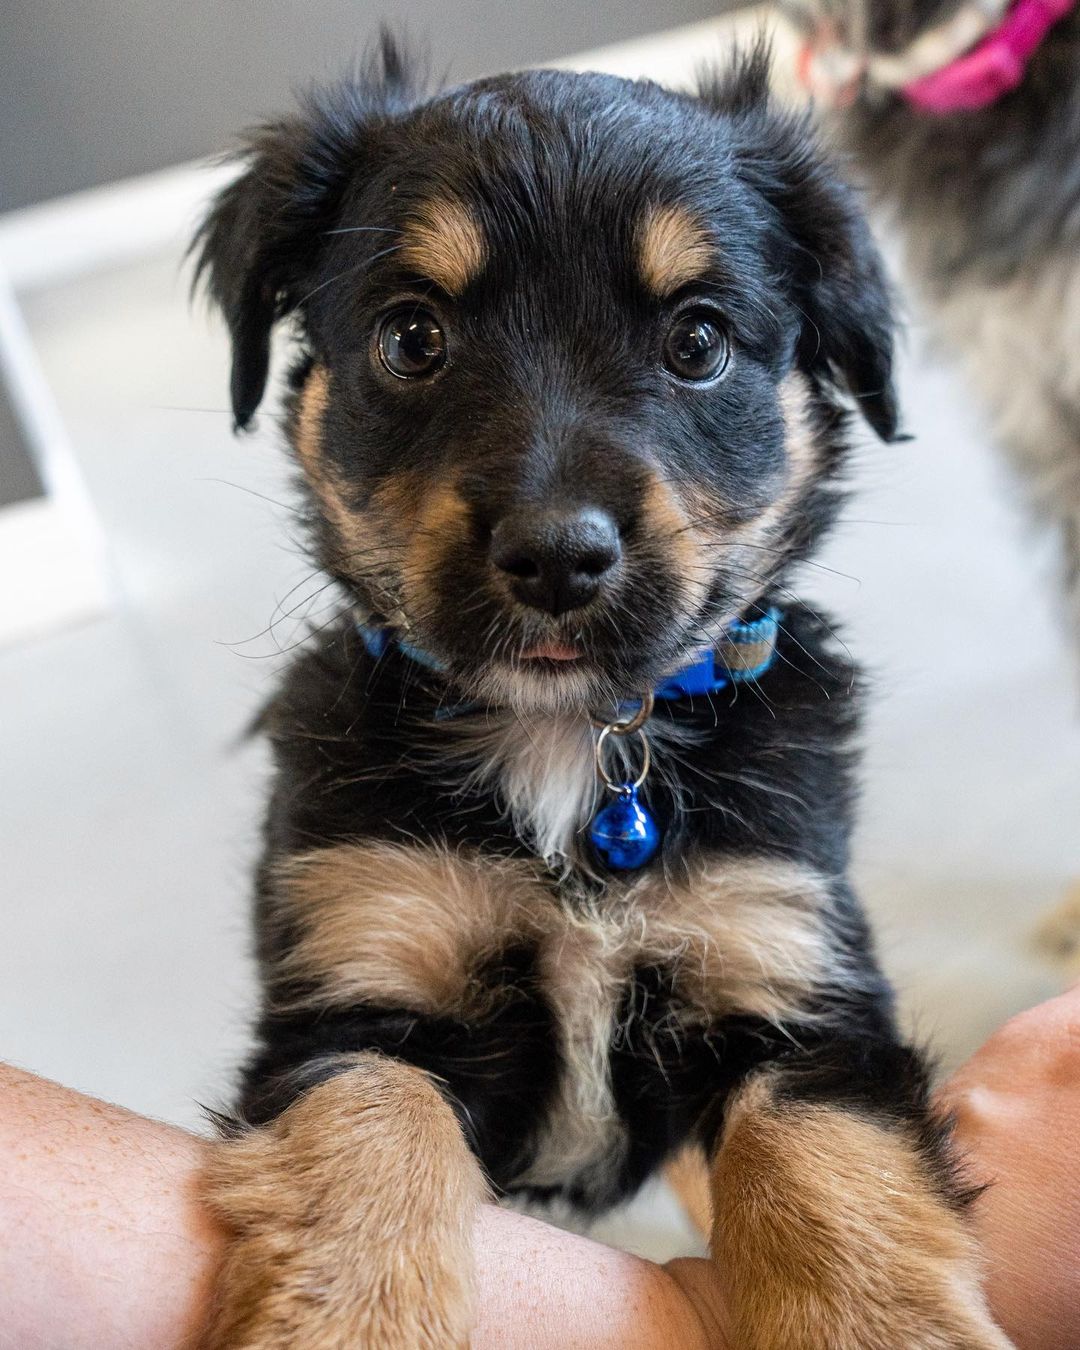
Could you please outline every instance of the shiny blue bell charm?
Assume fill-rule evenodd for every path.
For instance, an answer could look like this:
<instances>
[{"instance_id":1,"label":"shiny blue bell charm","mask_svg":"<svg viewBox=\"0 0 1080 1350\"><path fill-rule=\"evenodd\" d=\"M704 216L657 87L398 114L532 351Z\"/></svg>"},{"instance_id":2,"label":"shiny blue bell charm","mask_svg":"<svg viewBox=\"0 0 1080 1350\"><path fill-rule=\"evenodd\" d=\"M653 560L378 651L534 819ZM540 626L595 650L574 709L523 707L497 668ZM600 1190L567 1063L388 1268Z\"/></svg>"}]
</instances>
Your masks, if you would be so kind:
<instances>
[{"instance_id":1,"label":"shiny blue bell charm","mask_svg":"<svg viewBox=\"0 0 1080 1350\"><path fill-rule=\"evenodd\" d=\"M661 842L660 830L654 818L638 799L638 790L648 777L651 761L649 743L643 727L654 707L653 695L647 692L636 712L625 718L604 724L594 717L594 725L600 728L595 748L598 775L608 790L615 794L615 801L597 812L589 827L590 840L600 859L611 869L628 871L644 867L655 855ZM627 781L622 773L612 777L605 766L604 749L611 736L621 740L634 735L640 742L641 764L637 780Z\"/></svg>"},{"instance_id":2,"label":"shiny blue bell charm","mask_svg":"<svg viewBox=\"0 0 1080 1350\"><path fill-rule=\"evenodd\" d=\"M634 870L647 864L656 852L660 842L660 832L654 818L638 801L636 784L627 784L619 788L616 800L599 811L590 824L590 839L598 854L607 866L615 870Z\"/></svg>"}]
</instances>

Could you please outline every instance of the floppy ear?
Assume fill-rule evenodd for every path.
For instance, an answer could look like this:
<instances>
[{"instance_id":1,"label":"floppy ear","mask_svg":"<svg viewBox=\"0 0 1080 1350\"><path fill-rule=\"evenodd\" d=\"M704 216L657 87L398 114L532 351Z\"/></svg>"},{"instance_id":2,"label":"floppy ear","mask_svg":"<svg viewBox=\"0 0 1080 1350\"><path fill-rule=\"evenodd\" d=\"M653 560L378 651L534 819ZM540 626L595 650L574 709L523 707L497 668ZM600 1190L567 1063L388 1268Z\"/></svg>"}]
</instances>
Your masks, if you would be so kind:
<instances>
[{"instance_id":1,"label":"floppy ear","mask_svg":"<svg viewBox=\"0 0 1080 1350\"><path fill-rule=\"evenodd\" d=\"M358 166L366 134L375 118L407 106L412 85L396 41L384 30L375 58L355 77L306 97L295 116L264 125L250 132L238 157L243 167L238 177L217 196L190 246L196 260L194 285L203 284L225 317L232 341L231 397L235 430L246 428L262 398L267 380L272 326L301 305L347 186Z\"/></svg>"},{"instance_id":2,"label":"floppy ear","mask_svg":"<svg viewBox=\"0 0 1080 1350\"><path fill-rule=\"evenodd\" d=\"M769 98L769 51L760 41L750 53L740 56L725 75L712 78L700 92L708 104L729 117L734 131L736 161L741 177L768 206L775 269L786 279L791 299L804 318L797 353L801 365L824 382L846 389L873 430L885 441L897 439L899 414L893 379L894 322L892 299L880 257L854 191L844 183L821 149L808 115L790 114L772 109Z\"/></svg>"},{"instance_id":3,"label":"floppy ear","mask_svg":"<svg viewBox=\"0 0 1080 1350\"><path fill-rule=\"evenodd\" d=\"M793 242L789 272L794 301L805 317L798 353L804 367L833 383L846 387L864 418L883 441L897 439L899 412L893 377L895 321L891 294L878 250L853 192L820 157L806 121L791 121L782 127L787 144L781 144L772 173L771 197Z\"/></svg>"}]
</instances>

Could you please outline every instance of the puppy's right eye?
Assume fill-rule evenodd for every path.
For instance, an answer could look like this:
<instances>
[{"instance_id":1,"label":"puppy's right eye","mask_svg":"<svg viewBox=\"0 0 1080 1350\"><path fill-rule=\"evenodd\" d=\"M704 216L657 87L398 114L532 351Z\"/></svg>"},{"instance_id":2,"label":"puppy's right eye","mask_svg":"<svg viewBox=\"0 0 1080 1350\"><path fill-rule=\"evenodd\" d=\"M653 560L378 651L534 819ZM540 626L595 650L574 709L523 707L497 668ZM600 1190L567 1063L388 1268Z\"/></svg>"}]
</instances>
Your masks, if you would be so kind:
<instances>
[{"instance_id":1,"label":"puppy's right eye","mask_svg":"<svg viewBox=\"0 0 1080 1350\"><path fill-rule=\"evenodd\" d=\"M435 374L445 363L447 356L446 338L439 320L428 310L413 306L394 311L383 320L378 336L378 351L381 362L393 376L403 379L423 378Z\"/></svg>"},{"instance_id":2,"label":"puppy's right eye","mask_svg":"<svg viewBox=\"0 0 1080 1350\"><path fill-rule=\"evenodd\" d=\"M663 360L668 371L682 380L690 382L703 382L717 379L726 370L730 357L730 343L717 318L707 309L691 309L677 317L668 332L663 349Z\"/></svg>"}]
</instances>

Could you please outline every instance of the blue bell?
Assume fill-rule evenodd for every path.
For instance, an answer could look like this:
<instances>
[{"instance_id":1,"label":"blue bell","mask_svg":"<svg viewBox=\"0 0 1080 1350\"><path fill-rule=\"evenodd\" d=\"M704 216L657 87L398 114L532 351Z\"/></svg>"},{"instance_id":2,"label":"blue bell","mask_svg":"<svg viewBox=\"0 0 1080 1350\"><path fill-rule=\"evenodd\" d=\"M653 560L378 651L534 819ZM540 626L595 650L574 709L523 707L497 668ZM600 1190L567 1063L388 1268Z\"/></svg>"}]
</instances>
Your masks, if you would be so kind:
<instances>
[{"instance_id":1,"label":"blue bell","mask_svg":"<svg viewBox=\"0 0 1080 1350\"><path fill-rule=\"evenodd\" d=\"M590 839L598 854L607 866L615 870L633 870L644 866L655 854L660 842L660 832L653 816L638 802L636 785L628 784L619 788L616 800L599 811L590 824Z\"/></svg>"}]
</instances>

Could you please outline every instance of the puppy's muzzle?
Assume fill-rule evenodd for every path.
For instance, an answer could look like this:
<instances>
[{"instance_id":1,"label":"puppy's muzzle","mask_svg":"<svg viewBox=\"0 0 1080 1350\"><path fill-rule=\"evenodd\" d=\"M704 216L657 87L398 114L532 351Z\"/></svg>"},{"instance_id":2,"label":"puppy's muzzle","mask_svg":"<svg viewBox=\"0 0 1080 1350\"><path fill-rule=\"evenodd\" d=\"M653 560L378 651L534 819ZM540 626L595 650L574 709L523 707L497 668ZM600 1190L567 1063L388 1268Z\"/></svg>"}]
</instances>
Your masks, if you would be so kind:
<instances>
[{"instance_id":1,"label":"puppy's muzzle","mask_svg":"<svg viewBox=\"0 0 1080 1350\"><path fill-rule=\"evenodd\" d=\"M495 569L509 579L510 591L519 602L557 617L583 607L593 600L618 567L623 552L618 526L607 513L597 508L555 506L544 509L518 509L501 518L491 536L490 559Z\"/></svg>"}]
</instances>

